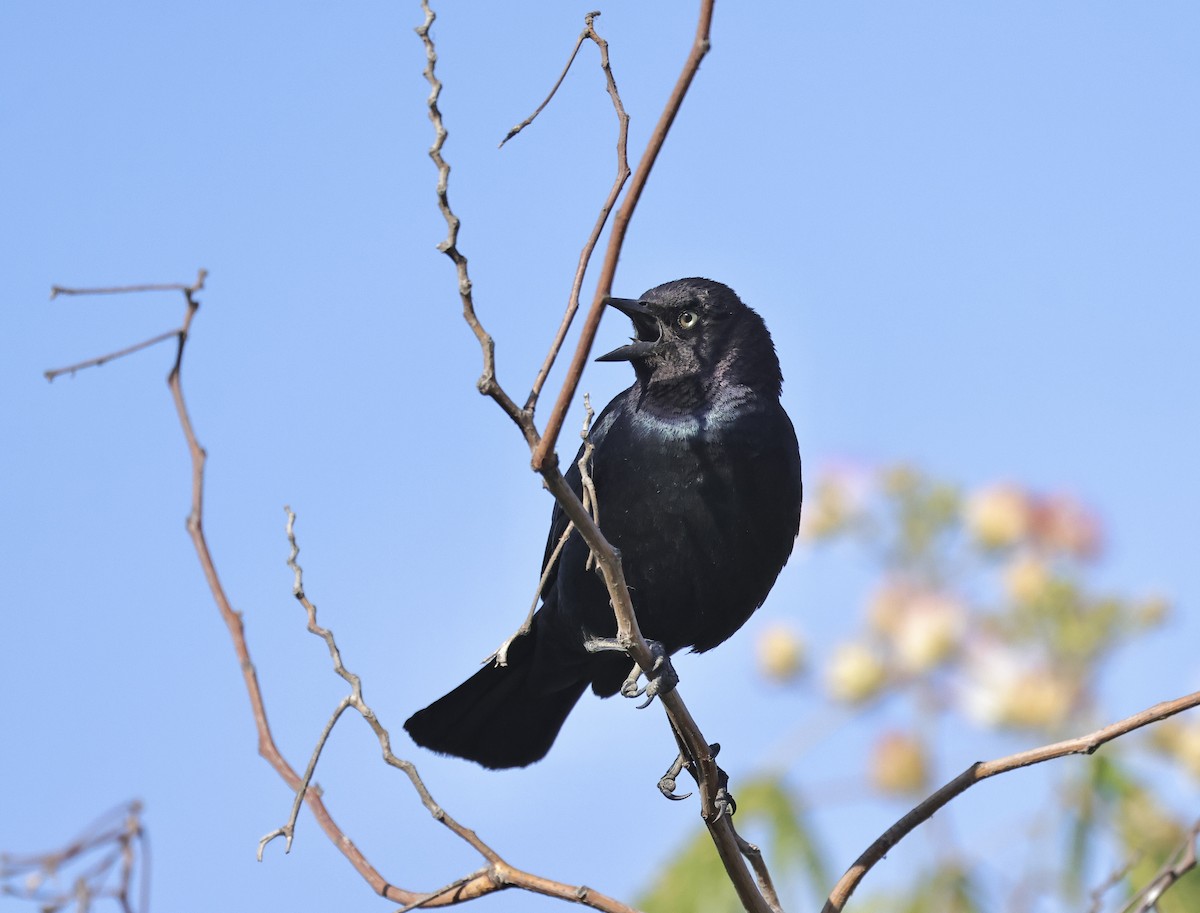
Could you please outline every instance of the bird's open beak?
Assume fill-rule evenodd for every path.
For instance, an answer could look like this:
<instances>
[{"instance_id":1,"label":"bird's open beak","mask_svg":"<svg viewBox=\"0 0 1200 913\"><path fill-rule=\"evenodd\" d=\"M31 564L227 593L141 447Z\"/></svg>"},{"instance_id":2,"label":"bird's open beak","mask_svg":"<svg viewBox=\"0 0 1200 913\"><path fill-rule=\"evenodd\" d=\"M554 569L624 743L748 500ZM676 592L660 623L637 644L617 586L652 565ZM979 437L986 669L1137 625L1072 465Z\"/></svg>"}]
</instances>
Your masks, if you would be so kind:
<instances>
[{"instance_id":1,"label":"bird's open beak","mask_svg":"<svg viewBox=\"0 0 1200 913\"><path fill-rule=\"evenodd\" d=\"M628 345L622 346L594 359L599 362L633 361L644 357L654 350L661 338L661 326L657 317L643 302L633 299L608 297L606 303L630 317L638 334Z\"/></svg>"}]
</instances>

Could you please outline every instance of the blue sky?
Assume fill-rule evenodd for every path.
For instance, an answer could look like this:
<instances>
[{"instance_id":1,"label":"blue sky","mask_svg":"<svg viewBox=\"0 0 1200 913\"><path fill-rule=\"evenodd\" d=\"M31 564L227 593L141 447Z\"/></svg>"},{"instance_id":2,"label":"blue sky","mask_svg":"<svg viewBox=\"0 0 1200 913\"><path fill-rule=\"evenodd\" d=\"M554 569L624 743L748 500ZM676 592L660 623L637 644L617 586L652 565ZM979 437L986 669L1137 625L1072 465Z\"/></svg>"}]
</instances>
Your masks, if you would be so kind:
<instances>
[{"instance_id":1,"label":"blue sky","mask_svg":"<svg viewBox=\"0 0 1200 913\"><path fill-rule=\"evenodd\" d=\"M146 800L158 908L370 906L370 893L306 817L292 855L253 860L257 839L284 820L291 797L255 752L240 675L184 533L189 467L163 380L172 354L165 346L49 386L40 373L169 330L182 315L176 295L47 300L50 286L190 281L200 266L211 270L186 365L187 396L209 458L207 530L228 590L245 619L278 742L298 767L343 690L289 594L283 504L295 507L308 588L376 708L441 802L516 864L629 899L692 821L694 808L659 801L653 785L673 750L660 714L612 701L583 703L544 764L498 775L415 750L399 730L405 716L462 678L520 621L535 583L550 509L515 429L474 390L479 352L461 319L436 207L416 4L8 4L0 14L0 188L1 416L0 569L4 579L6 749L0 757L0 848L56 847L103 809L133 795ZM1111 706L1122 713L1199 686L1196 549L1200 300L1199 10L1194 3L886 3L718 4L712 47L643 198L625 247L614 291L631 296L668 279L701 274L733 285L773 329L809 478L834 459L908 460L970 486L1002 477L1077 494L1099 509L1111 533L1104 582L1127 591L1163 590L1179 607L1171 628L1116 659ZM590 47L538 123L499 152L495 144L545 96L592 4L545 2L502 11L443 9L436 25L454 202L483 320L496 338L500 381L522 398L561 314L580 248L613 174L614 121ZM825 565L821 554L796 556L748 632L707 657L679 661L685 696L732 772L751 771L814 710L808 701L764 689L752 673L754 628L783 618L805 627L818 653L852 623L867 578ZM317 773L340 823L394 883L431 888L476 867L477 859L426 819L404 782L384 769L365 726L346 721ZM690 46L691 5L620 3L600 17L639 152ZM841 815L832 855L839 870L890 821L891 810L854 808ZM593 365L582 385L601 404L631 380L626 366ZM858 750L849 738L795 776L817 788ZM601 326L601 352L628 334L620 319ZM530 909L550 902L503 895L490 909ZM963 763L995 747L963 735ZM990 784L993 801L1008 802L1021 785Z\"/></svg>"}]
</instances>

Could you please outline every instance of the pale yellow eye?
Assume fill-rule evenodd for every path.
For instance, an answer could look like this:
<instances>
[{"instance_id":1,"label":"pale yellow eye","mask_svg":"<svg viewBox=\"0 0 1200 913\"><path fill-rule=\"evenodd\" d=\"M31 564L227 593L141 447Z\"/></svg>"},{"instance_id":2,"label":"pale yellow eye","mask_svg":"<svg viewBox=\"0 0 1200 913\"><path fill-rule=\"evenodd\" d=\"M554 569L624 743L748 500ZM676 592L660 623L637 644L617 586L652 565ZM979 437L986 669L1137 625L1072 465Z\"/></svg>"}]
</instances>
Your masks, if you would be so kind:
<instances>
[{"instance_id":1,"label":"pale yellow eye","mask_svg":"<svg viewBox=\"0 0 1200 913\"><path fill-rule=\"evenodd\" d=\"M690 329L697 325L699 321L699 317L694 311L684 311L679 315L678 320L679 325L684 329Z\"/></svg>"}]
</instances>

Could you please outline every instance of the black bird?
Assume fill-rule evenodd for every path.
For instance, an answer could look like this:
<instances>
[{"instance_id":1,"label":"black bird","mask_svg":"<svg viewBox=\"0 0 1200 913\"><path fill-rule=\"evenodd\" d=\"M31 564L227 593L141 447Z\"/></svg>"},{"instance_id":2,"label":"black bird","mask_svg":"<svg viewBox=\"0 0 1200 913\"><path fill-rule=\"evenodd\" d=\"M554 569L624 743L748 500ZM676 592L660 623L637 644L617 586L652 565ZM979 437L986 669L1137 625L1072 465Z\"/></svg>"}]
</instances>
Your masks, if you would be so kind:
<instances>
[{"instance_id":1,"label":"black bird","mask_svg":"<svg viewBox=\"0 0 1200 913\"><path fill-rule=\"evenodd\" d=\"M792 425L779 400L782 377L773 343L763 320L726 285L693 277L659 285L636 300L610 299L608 303L632 318L637 338L597 360L632 362L636 382L612 400L595 421L589 437L594 447L590 472L598 495L599 525L609 541L618 548L641 631L668 655L687 647L704 652L728 639L764 601L791 552L798 529L802 489L798 445ZM588 564L589 548L574 531L547 577L530 631L511 642L504 667L491 662L460 686L408 719L404 726L418 744L492 768L524 767L546 755L569 713L587 687L603 698L621 691L632 661L622 652L596 652L596 645L615 636L616 626L604 581ZM555 505L543 568L569 523L566 515ZM577 496L583 491L576 457L565 477Z\"/></svg>"}]
</instances>

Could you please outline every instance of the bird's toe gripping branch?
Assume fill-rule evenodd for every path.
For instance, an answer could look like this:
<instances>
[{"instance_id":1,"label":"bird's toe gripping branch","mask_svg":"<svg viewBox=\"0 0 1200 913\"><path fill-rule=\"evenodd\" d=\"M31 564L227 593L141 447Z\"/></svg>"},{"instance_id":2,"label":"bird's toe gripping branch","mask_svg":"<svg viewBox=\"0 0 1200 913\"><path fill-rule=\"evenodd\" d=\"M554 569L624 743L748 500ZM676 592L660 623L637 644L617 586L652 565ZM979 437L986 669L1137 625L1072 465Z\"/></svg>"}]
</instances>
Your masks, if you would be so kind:
<instances>
[{"instance_id":1,"label":"bird's toe gripping branch","mask_svg":"<svg viewBox=\"0 0 1200 913\"><path fill-rule=\"evenodd\" d=\"M658 788L665 797L676 802L691 797L691 792L680 795L676 793L676 778L685 769L695 777L696 766L692 760L688 758L681 752L658 782ZM728 789L728 774L717 766L718 788L714 799L715 821L727 814L731 816L736 812L736 803ZM718 742L708 746L714 759L721 748Z\"/></svg>"},{"instance_id":2,"label":"bird's toe gripping branch","mask_svg":"<svg viewBox=\"0 0 1200 913\"><path fill-rule=\"evenodd\" d=\"M621 695L627 698L637 698L645 695L646 699L638 706L638 710L649 706L656 696L667 694L679 684L679 678L663 645L659 641L647 640L646 642L654 659L649 673L643 672L639 664L635 662L629 675L620 688ZM589 653L612 651L628 652L617 639L592 637L585 642L585 647ZM643 674L646 678L646 686L639 686L639 681Z\"/></svg>"}]
</instances>

